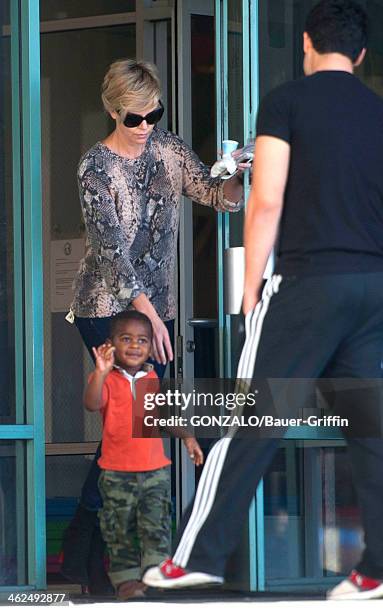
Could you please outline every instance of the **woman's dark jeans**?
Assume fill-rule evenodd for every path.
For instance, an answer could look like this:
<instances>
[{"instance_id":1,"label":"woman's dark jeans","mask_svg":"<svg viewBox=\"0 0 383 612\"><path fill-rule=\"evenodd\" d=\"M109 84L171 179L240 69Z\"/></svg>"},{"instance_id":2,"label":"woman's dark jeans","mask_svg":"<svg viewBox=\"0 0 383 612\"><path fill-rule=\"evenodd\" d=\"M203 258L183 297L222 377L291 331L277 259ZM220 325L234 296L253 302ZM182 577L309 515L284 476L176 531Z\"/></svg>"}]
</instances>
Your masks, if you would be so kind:
<instances>
[{"instance_id":1,"label":"woman's dark jeans","mask_svg":"<svg viewBox=\"0 0 383 612\"><path fill-rule=\"evenodd\" d=\"M94 357L91 347L97 347L104 343L109 336L109 327L112 317L96 318L81 318L75 317L75 323L88 350L93 361ZM81 492L80 502L87 510L94 511L98 511L102 506L102 499L98 487L98 480L100 473L100 469L97 462L101 453L101 442L98 447L94 458ZM155 370L159 378L162 379L165 372L166 366L150 359L149 362L153 364ZM174 319L165 323L168 330L172 346L174 347Z\"/></svg>"}]
</instances>

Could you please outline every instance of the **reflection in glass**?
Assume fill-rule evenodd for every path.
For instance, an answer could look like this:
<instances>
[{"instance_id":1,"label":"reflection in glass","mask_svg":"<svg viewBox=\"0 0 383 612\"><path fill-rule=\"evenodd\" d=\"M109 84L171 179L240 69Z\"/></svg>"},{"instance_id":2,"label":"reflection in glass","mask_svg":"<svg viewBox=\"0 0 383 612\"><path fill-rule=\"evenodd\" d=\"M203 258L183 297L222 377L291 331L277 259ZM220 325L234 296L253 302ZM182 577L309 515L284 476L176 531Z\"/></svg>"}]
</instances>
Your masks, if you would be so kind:
<instances>
[{"instance_id":1,"label":"reflection in glass","mask_svg":"<svg viewBox=\"0 0 383 612\"><path fill-rule=\"evenodd\" d=\"M78 497L87 475L93 456L85 457L81 455L73 456L47 456L46 461L46 514L47 536L47 572L56 582L60 569L60 556L64 531L68 526L75 512L78 502Z\"/></svg>"},{"instance_id":2,"label":"reflection in glass","mask_svg":"<svg viewBox=\"0 0 383 612\"><path fill-rule=\"evenodd\" d=\"M266 581L278 578L296 578L304 575L304 548L302 539L304 530L303 520L302 495L303 486L302 481L302 474L299 468L302 460L300 449L295 448L295 444L289 442L286 448L279 449L264 480L265 516L265 547Z\"/></svg>"},{"instance_id":3,"label":"reflection in glass","mask_svg":"<svg viewBox=\"0 0 383 612\"><path fill-rule=\"evenodd\" d=\"M27 542L25 528L25 478L24 474L25 458L23 442L0 441L0 586L26 584L26 568Z\"/></svg>"},{"instance_id":4,"label":"reflection in glass","mask_svg":"<svg viewBox=\"0 0 383 612\"><path fill-rule=\"evenodd\" d=\"M355 490L352 485L352 479L349 456L346 449L334 449L328 448L322 450L321 456L323 469L323 523L321 539L323 550L323 560L324 574L329 576L334 575L347 575L356 565L360 558L361 551L363 547L363 531L361 525L359 509Z\"/></svg>"},{"instance_id":5,"label":"reflection in glass","mask_svg":"<svg viewBox=\"0 0 383 612\"><path fill-rule=\"evenodd\" d=\"M1 26L4 24L10 24L10 4L9 0L8 1L2 2L0 5L0 22Z\"/></svg>"},{"instance_id":6,"label":"reflection in glass","mask_svg":"<svg viewBox=\"0 0 383 612\"><path fill-rule=\"evenodd\" d=\"M244 144L243 71L242 49L243 45L242 0L234 0L228 3L228 73L227 77L228 83L228 137L238 141L240 147ZM231 364L231 370L233 377L236 372L244 341L244 323L242 315L232 315L231 320L230 342ZM230 239L230 247L238 247L243 245L243 229L245 209L229 217Z\"/></svg>"},{"instance_id":7,"label":"reflection in glass","mask_svg":"<svg viewBox=\"0 0 383 612\"><path fill-rule=\"evenodd\" d=\"M287 441L278 452L264 480L265 512L265 533L266 579L269 583L279 579L289 579L314 578L337 575L347 575L359 559L363 545L360 518L355 491L353 487L349 458L346 447L315 447L306 442Z\"/></svg>"},{"instance_id":8,"label":"reflection in glass","mask_svg":"<svg viewBox=\"0 0 383 612\"><path fill-rule=\"evenodd\" d=\"M0 369L0 424L16 423L15 408L14 362L15 358L14 341L13 252L13 214L12 191L12 124L11 91L11 64L10 53L11 41L10 36L3 35L3 19L9 15L9 2L1 3L0 14L0 107L2 111L2 119L0 123L0 261L0 353L3 357ZM5 4L8 9L4 14Z\"/></svg>"},{"instance_id":9,"label":"reflection in glass","mask_svg":"<svg viewBox=\"0 0 383 612\"><path fill-rule=\"evenodd\" d=\"M239 148L244 144L243 87L243 73L242 50L243 41L242 10L242 0L234 0L228 4L228 137L239 142ZM243 246L243 234L244 210L230 217L230 247Z\"/></svg>"},{"instance_id":10,"label":"reflection in glass","mask_svg":"<svg viewBox=\"0 0 383 612\"><path fill-rule=\"evenodd\" d=\"M91 419L84 413L82 400L84 385L91 362L83 346L80 335L74 325L69 325L65 318L69 303L55 309L50 289L51 277L51 248L55 241L82 239L84 230L77 186L77 165L82 154L113 130L115 124L103 109L100 92L102 80L109 65L114 61L123 57L135 57L135 25L44 33L41 37L42 170L43 194L43 224L45 353L44 383L46 428L47 442L78 442L101 439L99 419Z\"/></svg>"},{"instance_id":11,"label":"reflection in glass","mask_svg":"<svg viewBox=\"0 0 383 612\"><path fill-rule=\"evenodd\" d=\"M81 235L81 212L79 204L76 177L77 165L81 155L100 139L104 138L113 128L113 122L103 110L100 92L102 80L109 65L116 59L135 56L135 29L133 25L115 27L46 33L41 36L41 62L43 166L44 208L50 204L51 209L50 213L52 238L75 238ZM77 60L81 56L81 63Z\"/></svg>"},{"instance_id":12,"label":"reflection in glass","mask_svg":"<svg viewBox=\"0 0 383 612\"><path fill-rule=\"evenodd\" d=\"M260 64L259 68L260 82L260 97L262 98L266 93L279 84L289 80L303 77L303 57L302 38L306 16L317 0L305 0L289 3L279 0L270 1L260 0L259 5L259 44ZM356 68L356 73L366 85L373 89L379 95L383 95L383 40L382 36L383 14L383 0L368 0L362 3L366 8L369 20L369 38L367 55L360 68Z\"/></svg>"},{"instance_id":13,"label":"reflection in glass","mask_svg":"<svg viewBox=\"0 0 383 612\"><path fill-rule=\"evenodd\" d=\"M260 0L259 5L259 53L260 61L259 70L260 100L269 91L281 83L303 76L303 33L306 16L317 0L305 0L289 3L279 0L272 2L265 0Z\"/></svg>"},{"instance_id":14,"label":"reflection in glass","mask_svg":"<svg viewBox=\"0 0 383 612\"><path fill-rule=\"evenodd\" d=\"M213 16L197 15L191 15L191 76L192 102L191 106L192 116L192 146L203 162L210 165L216 160L216 111L215 92L214 53L215 36L214 31L214 20ZM193 257L194 317L217 318L217 259L216 255L217 215L213 209L199 205L193 205Z\"/></svg>"},{"instance_id":15,"label":"reflection in glass","mask_svg":"<svg viewBox=\"0 0 383 612\"><path fill-rule=\"evenodd\" d=\"M131 12L135 10L136 0L45 0L40 0L40 8L41 20L54 20L102 15Z\"/></svg>"},{"instance_id":16,"label":"reflection in glass","mask_svg":"<svg viewBox=\"0 0 383 612\"><path fill-rule=\"evenodd\" d=\"M365 59L360 67L356 69L356 73L366 85L375 91L378 95L383 96L383 39L382 35L383 19L383 0L368 0L365 4L369 19L369 37L367 53Z\"/></svg>"},{"instance_id":17,"label":"reflection in glass","mask_svg":"<svg viewBox=\"0 0 383 612\"><path fill-rule=\"evenodd\" d=\"M242 24L242 0L232 0L228 5L228 137L239 142L241 147L243 143L243 77L242 54L243 37Z\"/></svg>"},{"instance_id":18,"label":"reflection in glass","mask_svg":"<svg viewBox=\"0 0 383 612\"><path fill-rule=\"evenodd\" d=\"M291 441L285 444L274 461L265 480L266 528L266 576L268 581L279 579L342 575L347 574L359 558L362 547L362 535L354 488L352 486L349 460L346 448L299 448L299 443ZM259 0L259 59L260 99L280 83L303 77L303 59L302 38L306 16L317 0L303 0L297 2ZM362 4L367 8L370 24L369 47L364 63L355 72L365 83L379 94L383 96L383 40L381 35L383 23L383 0L368 0Z\"/></svg>"}]
</instances>

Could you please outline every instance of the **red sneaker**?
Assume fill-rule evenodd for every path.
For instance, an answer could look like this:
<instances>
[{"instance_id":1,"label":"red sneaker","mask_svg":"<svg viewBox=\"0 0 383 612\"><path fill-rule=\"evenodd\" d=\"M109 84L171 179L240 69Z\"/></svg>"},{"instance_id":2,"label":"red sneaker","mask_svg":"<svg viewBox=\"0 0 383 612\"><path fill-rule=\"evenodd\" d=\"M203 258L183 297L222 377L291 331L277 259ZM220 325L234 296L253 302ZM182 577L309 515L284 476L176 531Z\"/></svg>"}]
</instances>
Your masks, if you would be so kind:
<instances>
[{"instance_id":1,"label":"red sneaker","mask_svg":"<svg viewBox=\"0 0 383 612\"><path fill-rule=\"evenodd\" d=\"M356 599L365 600L383 598L383 581L365 576L354 570L353 570L350 575L333 589L327 593L327 599L334 600L352 600Z\"/></svg>"},{"instance_id":2,"label":"red sneaker","mask_svg":"<svg viewBox=\"0 0 383 612\"><path fill-rule=\"evenodd\" d=\"M174 564L172 560L168 559L158 566L148 569L145 573L142 580L146 585L159 588L165 588L170 589L212 584L221 584L224 582L223 578L202 572L192 572L185 569Z\"/></svg>"}]
</instances>

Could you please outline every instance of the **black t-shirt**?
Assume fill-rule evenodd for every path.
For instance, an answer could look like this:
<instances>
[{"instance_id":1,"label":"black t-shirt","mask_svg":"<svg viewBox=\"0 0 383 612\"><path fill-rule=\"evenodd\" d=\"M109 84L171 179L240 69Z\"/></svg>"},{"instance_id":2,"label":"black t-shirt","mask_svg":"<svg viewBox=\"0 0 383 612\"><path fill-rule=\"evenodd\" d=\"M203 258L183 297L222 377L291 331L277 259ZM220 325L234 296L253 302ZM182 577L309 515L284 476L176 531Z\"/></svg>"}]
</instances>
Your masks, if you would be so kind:
<instances>
[{"instance_id":1,"label":"black t-shirt","mask_svg":"<svg viewBox=\"0 0 383 612\"><path fill-rule=\"evenodd\" d=\"M274 136L291 144L291 157L278 243L276 271L282 274L309 274L345 272L362 272L383 270L383 100L360 82L357 77L344 71L321 71L310 76L279 86L267 95L260 105L257 122L257 136L264 135Z\"/></svg>"}]
</instances>

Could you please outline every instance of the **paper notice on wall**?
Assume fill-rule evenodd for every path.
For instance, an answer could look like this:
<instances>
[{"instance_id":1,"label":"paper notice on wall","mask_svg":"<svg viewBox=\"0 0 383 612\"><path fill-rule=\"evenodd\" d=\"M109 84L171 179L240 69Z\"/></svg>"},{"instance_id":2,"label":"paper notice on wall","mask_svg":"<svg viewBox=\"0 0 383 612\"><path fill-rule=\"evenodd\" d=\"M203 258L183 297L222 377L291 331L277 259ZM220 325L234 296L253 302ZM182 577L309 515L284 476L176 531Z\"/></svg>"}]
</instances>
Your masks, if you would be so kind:
<instances>
[{"instance_id":1,"label":"paper notice on wall","mask_svg":"<svg viewBox=\"0 0 383 612\"><path fill-rule=\"evenodd\" d=\"M51 242L51 312L67 312L73 298L72 283L79 268L79 264L84 255L84 247L85 243L84 239L70 239L66 240L57 240Z\"/></svg>"}]
</instances>

